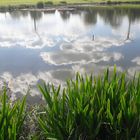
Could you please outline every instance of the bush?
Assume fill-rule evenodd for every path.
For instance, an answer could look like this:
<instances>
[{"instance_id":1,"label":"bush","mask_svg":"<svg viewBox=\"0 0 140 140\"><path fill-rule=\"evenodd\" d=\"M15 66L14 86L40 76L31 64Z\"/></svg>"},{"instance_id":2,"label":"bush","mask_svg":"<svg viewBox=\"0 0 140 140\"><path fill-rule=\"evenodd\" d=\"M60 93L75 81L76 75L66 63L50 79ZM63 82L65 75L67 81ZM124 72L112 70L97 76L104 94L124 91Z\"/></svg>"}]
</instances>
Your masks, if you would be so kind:
<instances>
[{"instance_id":1,"label":"bush","mask_svg":"<svg viewBox=\"0 0 140 140\"><path fill-rule=\"evenodd\" d=\"M112 1L108 0L107 3L108 5L112 4Z\"/></svg>"},{"instance_id":2,"label":"bush","mask_svg":"<svg viewBox=\"0 0 140 140\"><path fill-rule=\"evenodd\" d=\"M41 8L39 9L44 8L44 3L40 1L40 2L37 3L37 8Z\"/></svg>"},{"instance_id":3,"label":"bush","mask_svg":"<svg viewBox=\"0 0 140 140\"><path fill-rule=\"evenodd\" d=\"M52 1L49 1L45 2L45 5L50 6L54 5L53 4L53 2Z\"/></svg>"},{"instance_id":4,"label":"bush","mask_svg":"<svg viewBox=\"0 0 140 140\"><path fill-rule=\"evenodd\" d=\"M23 124L25 117L25 98L24 98L21 103L21 101L17 101L12 105L6 94L6 89L3 90L3 94L4 95L0 96L0 140L15 140L19 138L20 134Z\"/></svg>"},{"instance_id":5,"label":"bush","mask_svg":"<svg viewBox=\"0 0 140 140\"><path fill-rule=\"evenodd\" d=\"M116 68L114 68L114 72L112 76L109 76L109 70L106 71L103 77L99 76L98 77L88 76L84 77L77 73L76 80L71 80L67 81L66 87L61 89L61 87L56 88L52 85L48 85L44 84L44 86L38 86L45 99L46 105L43 112L39 116L38 121L44 135L47 139L52 139L65 140L70 139L75 140L79 139L81 140L85 139L90 140L99 139L110 140L114 139L118 140L123 139L139 139L140 137L140 76L137 78L134 77L131 81L125 79L125 73L119 74L116 73Z\"/></svg>"},{"instance_id":6,"label":"bush","mask_svg":"<svg viewBox=\"0 0 140 140\"><path fill-rule=\"evenodd\" d=\"M65 1L60 1L60 4L66 5L68 3Z\"/></svg>"}]
</instances>

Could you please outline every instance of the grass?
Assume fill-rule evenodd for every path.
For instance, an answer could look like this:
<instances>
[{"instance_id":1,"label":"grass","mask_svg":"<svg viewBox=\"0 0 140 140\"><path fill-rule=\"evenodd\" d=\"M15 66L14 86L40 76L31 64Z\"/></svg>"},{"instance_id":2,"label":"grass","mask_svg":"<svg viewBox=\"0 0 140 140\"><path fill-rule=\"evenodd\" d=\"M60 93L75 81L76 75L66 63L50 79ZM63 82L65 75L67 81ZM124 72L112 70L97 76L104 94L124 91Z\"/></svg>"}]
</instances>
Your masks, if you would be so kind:
<instances>
[{"instance_id":1,"label":"grass","mask_svg":"<svg viewBox=\"0 0 140 140\"><path fill-rule=\"evenodd\" d=\"M25 111L25 96L22 101L23 102L17 101L11 104L10 100L7 97L6 89L3 90L3 94L0 97L0 140L17 140L21 138L20 136L25 139L43 140L47 139L54 140L117 140L138 140L140 137L140 75L136 77L134 75L133 79L128 79L125 73L116 73L116 67L114 67L114 72L110 73L108 69L105 72L103 76L94 77L91 75L87 75L83 76L78 73L77 72L75 80L68 80L66 86L61 88L61 86L57 87L53 85L47 85L45 82L44 85L38 85L39 89L45 100L44 105L37 105L37 108L33 107Z\"/></svg>"},{"instance_id":2,"label":"grass","mask_svg":"<svg viewBox=\"0 0 140 140\"><path fill-rule=\"evenodd\" d=\"M39 2L45 2L43 3L50 1L54 4L66 3L70 4L75 3L86 3L101 2L110 2L110 1L114 2L112 1L117 2L131 2L140 1L140 0L118 0L120 1L116 0L0 0L0 6L4 6L15 5L25 5L23 4L29 5L33 5L38 3Z\"/></svg>"},{"instance_id":3,"label":"grass","mask_svg":"<svg viewBox=\"0 0 140 140\"><path fill-rule=\"evenodd\" d=\"M20 135L22 128L25 117L25 101L26 97L24 97L23 101L22 99L22 103L21 101L16 101L13 105L11 102L8 98L6 94L7 93L6 88L3 90L3 93L0 97L0 140L15 140L19 138L20 136Z\"/></svg>"},{"instance_id":4,"label":"grass","mask_svg":"<svg viewBox=\"0 0 140 140\"><path fill-rule=\"evenodd\" d=\"M98 77L88 76L84 77L79 74L76 75L76 80L71 80L67 81L67 86L61 89L61 87L55 88L54 85L49 85L39 86L39 88L44 97L46 102L46 106L44 108L44 112L39 117L39 123L43 133L44 137L48 139L65 140L110 140L119 140L123 139L128 140L132 139L137 140L140 138L140 75L136 80L135 76L132 80L126 80L125 73L119 74L116 73L116 68L114 68L114 73L110 78L108 69L105 73L103 77L99 76Z\"/></svg>"}]
</instances>

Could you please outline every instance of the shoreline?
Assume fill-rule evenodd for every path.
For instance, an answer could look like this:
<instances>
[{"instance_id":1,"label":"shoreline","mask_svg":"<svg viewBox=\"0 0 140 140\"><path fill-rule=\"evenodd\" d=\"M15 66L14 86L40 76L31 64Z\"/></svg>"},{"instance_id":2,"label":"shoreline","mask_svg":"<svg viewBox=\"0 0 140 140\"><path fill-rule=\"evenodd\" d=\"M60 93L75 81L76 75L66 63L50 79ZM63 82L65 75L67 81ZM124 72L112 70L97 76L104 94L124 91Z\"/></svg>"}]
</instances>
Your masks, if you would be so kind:
<instances>
[{"instance_id":1,"label":"shoreline","mask_svg":"<svg viewBox=\"0 0 140 140\"><path fill-rule=\"evenodd\" d=\"M120 6L135 7L133 8L138 7L140 7L140 1L131 1L133 2L128 1L124 2L118 1L109 1L105 2L101 2L87 3L75 3L71 4L71 3L66 4L48 5L46 4L42 7L41 8L37 7L37 5L33 4L35 5L30 5L26 4L22 5L13 5L1 6L0 4L0 12L14 11L16 10L33 11L56 11L54 10L63 11L73 11L77 9L75 8L84 7L108 7L115 6L120 7L118 6L122 7Z\"/></svg>"}]
</instances>

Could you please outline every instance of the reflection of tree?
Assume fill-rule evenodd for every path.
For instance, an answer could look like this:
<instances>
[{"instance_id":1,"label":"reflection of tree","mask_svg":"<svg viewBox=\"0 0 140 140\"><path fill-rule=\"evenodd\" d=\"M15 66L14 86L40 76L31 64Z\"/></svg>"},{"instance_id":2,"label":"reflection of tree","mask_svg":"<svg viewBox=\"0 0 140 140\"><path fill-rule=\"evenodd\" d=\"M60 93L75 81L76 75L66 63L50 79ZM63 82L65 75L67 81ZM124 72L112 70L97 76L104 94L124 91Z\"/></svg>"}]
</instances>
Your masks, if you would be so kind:
<instances>
[{"instance_id":1,"label":"reflection of tree","mask_svg":"<svg viewBox=\"0 0 140 140\"><path fill-rule=\"evenodd\" d=\"M5 19L7 16L5 11L5 13Z\"/></svg>"},{"instance_id":2,"label":"reflection of tree","mask_svg":"<svg viewBox=\"0 0 140 140\"><path fill-rule=\"evenodd\" d=\"M42 12L38 11L31 11L30 14L31 18L36 20L37 21L41 19L42 17Z\"/></svg>"},{"instance_id":3,"label":"reflection of tree","mask_svg":"<svg viewBox=\"0 0 140 140\"><path fill-rule=\"evenodd\" d=\"M107 9L104 9L99 11L99 15L102 17L106 24L110 24L112 27L117 28L121 25L122 21L122 17L123 18L121 15L121 11L119 10L109 9L105 10Z\"/></svg>"},{"instance_id":4,"label":"reflection of tree","mask_svg":"<svg viewBox=\"0 0 140 140\"><path fill-rule=\"evenodd\" d=\"M97 11L95 10L86 10L84 13L84 23L88 25L89 25L92 24L90 25L96 24L97 20Z\"/></svg>"},{"instance_id":5,"label":"reflection of tree","mask_svg":"<svg viewBox=\"0 0 140 140\"><path fill-rule=\"evenodd\" d=\"M19 19L21 16L21 12L19 11L11 11L13 12L9 12L10 16L14 19Z\"/></svg>"},{"instance_id":6,"label":"reflection of tree","mask_svg":"<svg viewBox=\"0 0 140 140\"><path fill-rule=\"evenodd\" d=\"M127 13L128 19L128 29L127 33L126 40L131 40L130 36L131 30L131 26L132 22L136 22L135 21L140 19L140 10L136 8L137 9L130 10L129 9Z\"/></svg>"},{"instance_id":7,"label":"reflection of tree","mask_svg":"<svg viewBox=\"0 0 140 140\"><path fill-rule=\"evenodd\" d=\"M36 22L42 18L42 13L38 11L31 11L30 14L32 20L33 18L33 21L34 25L33 23L35 32L40 39L40 35L38 34L37 27L37 23Z\"/></svg>"},{"instance_id":8,"label":"reflection of tree","mask_svg":"<svg viewBox=\"0 0 140 140\"><path fill-rule=\"evenodd\" d=\"M28 16L29 12L27 11L19 11L21 12L21 16L26 17Z\"/></svg>"},{"instance_id":9,"label":"reflection of tree","mask_svg":"<svg viewBox=\"0 0 140 140\"><path fill-rule=\"evenodd\" d=\"M131 21L134 22L138 20L140 20L140 8L136 8L134 9L128 10L127 14L129 18L130 17L131 17Z\"/></svg>"},{"instance_id":10,"label":"reflection of tree","mask_svg":"<svg viewBox=\"0 0 140 140\"><path fill-rule=\"evenodd\" d=\"M88 9L89 8L84 9L85 13L84 14L84 22L88 24L92 24L94 23L95 25L97 18L98 13L102 19L103 19L105 23L110 25L115 28L118 28L122 23L122 18L123 20L124 16L131 17L131 22L128 23L136 22L135 21L140 19L140 8L121 8L117 7L113 8L109 7L96 7L98 8Z\"/></svg>"},{"instance_id":11,"label":"reflection of tree","mask_svg":"<svg viewBox=\"0 0 140 140\"><path fill-rule=\"evenodd\" d=\"M28 15L28 11L11 11L13 12L9 12L12 18L17 19L19 19L21 17L27 17Z\"/></svg>"},{"instance_id":12,"label":"reflection of tree","mask_svg":"<svg viewBox=\"0 0 140 140\"><path fill-rule=\"evenodd\" d=\"M66 21L70 18L70 12L66 11L61 11L60 14L63 20Z\"/></svg>"},{"instance_id":13,"label":"reflection of tree","mask_svg":"<svg viewBox=\"0 0 140 140\"><path fill-rule=\"evenodd\" d=\"M128 26L128 30L126 40L130 40L130 36L131 26L131 16L128 21L129 25Z\"/></svg>"}]
</instances>

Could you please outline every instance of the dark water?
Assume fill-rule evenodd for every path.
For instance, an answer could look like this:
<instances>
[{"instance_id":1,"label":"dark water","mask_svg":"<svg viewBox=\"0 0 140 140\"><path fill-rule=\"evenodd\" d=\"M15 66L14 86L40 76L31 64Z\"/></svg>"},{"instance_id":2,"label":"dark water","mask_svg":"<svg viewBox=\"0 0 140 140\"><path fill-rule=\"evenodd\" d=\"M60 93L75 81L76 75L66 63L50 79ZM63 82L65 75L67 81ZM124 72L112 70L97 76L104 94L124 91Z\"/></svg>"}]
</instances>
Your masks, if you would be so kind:
<instances>
[{"instance_id":1,"label":"dark water","mask_svg":"<svg viewBox=\"0 0 140 140\"><path fill-rule=\"evenodd\" d=\"M47 82L52 82L56 84L62 83L69 78L73 78L74 74L78 71L82 73L92 73L97 74L102 73L105 68L108 67L113 68L114 64L116 64L119 71L126 71L130 77L136 72L140 72L140 9L132 9L116 8L112 9L108 8L86 8L73 11L38 12L18 11L4 13L0 13L0 85L2 86L4 81L11 90L11 93L16 93L15 96L19 96L26 93L28 87L31 87L31 91L32 101L37 101L39 93L36 90L36 84L43 80Z\"/></svg>"}]
</instances>

